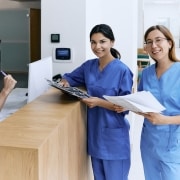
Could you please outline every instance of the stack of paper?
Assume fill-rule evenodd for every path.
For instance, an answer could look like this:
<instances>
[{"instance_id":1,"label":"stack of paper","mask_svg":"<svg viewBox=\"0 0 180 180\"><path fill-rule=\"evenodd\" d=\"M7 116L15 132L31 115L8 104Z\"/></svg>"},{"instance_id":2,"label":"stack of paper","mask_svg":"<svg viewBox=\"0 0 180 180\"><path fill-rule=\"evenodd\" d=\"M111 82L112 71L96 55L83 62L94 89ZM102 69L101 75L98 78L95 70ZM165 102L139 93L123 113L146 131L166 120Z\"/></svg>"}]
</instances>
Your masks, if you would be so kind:
<instances>
[{"instance_id":1,"label":"stack of paper","mask_svg":"<svg viewBox=\"0 0 180 180\"><path fill-rule=\"evenodd\" d=\"M108 96L104 95L103 97L107 100L114 104L118 105L125 108L127 110L129 110L135 112L144 112L142 113L151 112L160 112L166 109L165 108L165 107L159 103L159 101L148 91L140 91L135 93L123 96Z\"/></svg>"}]
</instances>

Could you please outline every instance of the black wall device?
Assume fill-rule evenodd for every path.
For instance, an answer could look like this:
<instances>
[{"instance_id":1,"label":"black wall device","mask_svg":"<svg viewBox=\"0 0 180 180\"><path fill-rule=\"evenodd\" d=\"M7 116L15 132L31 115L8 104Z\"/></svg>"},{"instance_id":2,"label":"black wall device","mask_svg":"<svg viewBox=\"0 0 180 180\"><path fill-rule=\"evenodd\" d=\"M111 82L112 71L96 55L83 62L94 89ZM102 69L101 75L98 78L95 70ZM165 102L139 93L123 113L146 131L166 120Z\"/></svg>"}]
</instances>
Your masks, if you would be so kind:
<instances>
[{"instance_id":1,"label":"black wall device","mask_svg":"<svg viewBox=\"0 0 180 180\"><path fill-rule=\"evenodd\" d=\"M51 34L51 41L52 43L56 43L60 42L60 34Z\"/></svg>"},{"instance_id":2,"label":"black wall device","mask_svg":"<svg viewBox=\"0 0 180 180\"><path fill-rule=\"evenodd\" d=\"M56 48L55 51L55 56L57 60L70 60L71 58L71 49L69 48Z\"/></svg>"}]
</instances>

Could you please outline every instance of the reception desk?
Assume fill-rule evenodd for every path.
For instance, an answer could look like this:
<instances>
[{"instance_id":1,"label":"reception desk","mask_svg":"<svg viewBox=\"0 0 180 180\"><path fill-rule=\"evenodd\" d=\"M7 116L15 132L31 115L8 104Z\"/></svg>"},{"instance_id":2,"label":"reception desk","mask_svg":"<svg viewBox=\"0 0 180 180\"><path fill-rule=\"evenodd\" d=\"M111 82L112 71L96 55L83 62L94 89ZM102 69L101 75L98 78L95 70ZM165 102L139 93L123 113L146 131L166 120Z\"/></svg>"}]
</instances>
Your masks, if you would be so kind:
<instances>
[{"instance_id":1,"label":"reception desk","mask_svg":"<svg viewBox=\"0 0 180 180\"><path fill-rule=\"evenodd\" d=\"M86 135L86 110L84 105L80 101L60 92L60 91L54 88L52 88L32 102L28 104L0 123L0 180L92 180L91 164L87 154Z\"/></svg>"}]
</instances>

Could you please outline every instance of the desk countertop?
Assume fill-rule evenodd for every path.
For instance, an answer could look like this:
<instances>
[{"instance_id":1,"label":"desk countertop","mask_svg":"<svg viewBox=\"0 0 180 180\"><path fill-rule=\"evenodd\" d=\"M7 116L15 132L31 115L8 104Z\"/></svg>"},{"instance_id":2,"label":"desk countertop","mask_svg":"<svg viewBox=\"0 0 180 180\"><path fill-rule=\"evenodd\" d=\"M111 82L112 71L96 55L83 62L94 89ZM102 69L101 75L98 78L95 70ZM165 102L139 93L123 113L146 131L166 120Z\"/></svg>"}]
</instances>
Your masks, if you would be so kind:
<instances>
[{"instance_id":1,"label":"desk countertop","mask_svg":"<svg viewBox=\"0 0 180 180\"><path fill-rule=\"evenodd\" d=\"M62 92L54 88L52 88L42 95L35 100L29 103L24 106L0 123L0 146L6 146L19 147L30 148L39 147L54 129L66 119L72 119L68 116L75 116L78 114L77 109L81 109L78 99L62 93Z\"/></svg>"},{"instance_id":2,"label":"desk countertop","mask_svg":"<svg viewBox=\"0 0 180 180\"><path fill-rule=\"evenodd\" d=\"M86 130L86 106L82 103L78 99L66 94L64 94L59 90L51 87L49 90L31 102L26 104L17 111L0 123L0 179L7 180L65 180L69 179L78 180L88 180L92 179L91 166L87 153ZM20 92L24 95L24 92Z\"/></svg>"}]
</instances>

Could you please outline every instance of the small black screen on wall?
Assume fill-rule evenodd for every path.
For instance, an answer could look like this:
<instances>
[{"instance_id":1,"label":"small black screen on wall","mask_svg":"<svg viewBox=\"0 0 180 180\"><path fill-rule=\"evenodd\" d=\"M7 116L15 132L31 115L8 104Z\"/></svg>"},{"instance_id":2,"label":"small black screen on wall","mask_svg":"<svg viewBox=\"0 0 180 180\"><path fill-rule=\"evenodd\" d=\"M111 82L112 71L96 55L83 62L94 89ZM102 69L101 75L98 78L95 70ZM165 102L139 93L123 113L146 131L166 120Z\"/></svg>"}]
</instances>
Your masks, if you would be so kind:
<instances>
[{"instance_id":1,"label":"small black screen on wall","mask_svg":"<svg viewBox=\"0 0 180 180\"><path fill-rule=\"evenodd\" d=\"M56 48L56 59L63 60L70 60L71 58L71 52L70 48Z\"/></svg>"}]
</instances>

